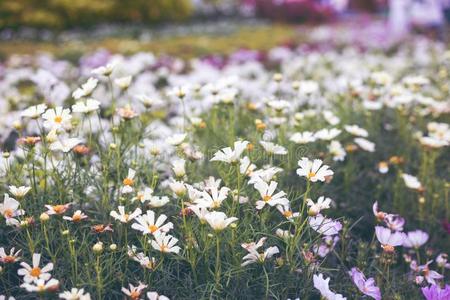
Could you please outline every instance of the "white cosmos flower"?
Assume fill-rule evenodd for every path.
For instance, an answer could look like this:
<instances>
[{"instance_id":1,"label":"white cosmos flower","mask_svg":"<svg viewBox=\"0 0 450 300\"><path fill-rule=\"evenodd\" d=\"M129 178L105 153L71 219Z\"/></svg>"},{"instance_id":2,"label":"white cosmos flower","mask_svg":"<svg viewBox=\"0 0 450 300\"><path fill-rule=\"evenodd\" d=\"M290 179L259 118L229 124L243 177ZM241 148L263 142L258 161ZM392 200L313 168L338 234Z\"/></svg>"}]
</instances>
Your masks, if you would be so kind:
<instances>
[{"instance_id":1,"label":"white cosmos flower","mask_svg":"<svg viewBox=\"0 0 450 300\"><path fill-rule=\"evenodd\" d=\"M240 157L247 147L249 143L248 141L237 141L235 142L234 143L234 149L230 148L232 147L227 147L220 150L215 153L213 158L209 161L221 161L232 164L239 162Z\"/></svg>"},{"instance_id":2,"label":"white cosmos flower","mask_svg":"<svg viewBox=\"0 0 450 300\"><path fill-rule=\"evenodd\" d=\"M205 219L210 226L216 231L221 231L227 227L232 223L238 220L238 218L234 217L230 217L228 218L225 213L213 211L205 215Z\"/></svg>"},{"instance_id":3,"label":"white cosmos flower","mask_svg":"<svg viewBox=\"0 0 450 300\"><path fill-rule=\"evenodd\" d=\"M183 143L187 135L186 133L178 133L180 134L175 134L167 138L166 141L169 144L173 146L177 146Z\"/></svg>"},{"instance_id":4,"label":"white cosmos flower","mask_svg":"<svg viewBox=\"0 0 450 300\"><path fill-rule=\"evenodd\" d=\"M151 240L151 244L154 249L159 251L163 253L173 253L178 254L181 249L179 246L175 246L179 240L174 237L170 235L166 235L166 233L157 232L154 236L156 240Z\"/></svg>"},{"instance_id":5,"label":"white cosmos flower","mask_svg":"<svg viewBox=\"0 0 450 300\"><path fill-rule=\"evenodd\" d=\"M70 151L76 146L81 143L82 143L82 140L78 138L64 138L60 137L53 142L49 145L49 149L53 151L61 151L65 153L66 153Z\"/></svg>"},{"instance_id":6,"label":"white cosmos flower","mask_svg":"<svg viewBox=\"0 0 450 300\"><path fill-rule=\"evenodd\" d=\"M297 169L297 174L302 177L305 177L312 182L320 181L325 182L325 177L333 175L335 173L331 170L330 170L328 165L322 165L322 160L318 159L311 161L307 158L303 157L302 159L298 161L299 169Z\"/></svg>"},{"instance_id":7,"label":"white cosmos flower","mask_svg":"<svg viewBox=\"0 0 450 300\"><path fill-rule=\"evenodd\" d=\"M287 150L282 146L275 144L271 142L260 141L260 143L266 152L271 155L275 154L278 155L285 155L287 154Z\"/></svg>"},{"instance_id":8,"label":"white cosmos flower","mask_svg":"<svg viewBox=\"0 0 450 300\"><path fill-rule=\"evenodd\" d=\"M136 201L137 200L141 202L142 203L147 202L145 201L150 201L153 195L153 189L147 187L142 191L138 191L135 197L132 198L132 201Z\"/></svg>"},{"instance_id":9,"label":"white cosmos flower","mask_svg":"<svg viewBox=\"0 0 450 300\"><path fill-rule=\"evenodd\" d=\"M127 90L130 85L132 80L132 76L123 76L125 77L117 78L114 81L114 82L117 86L123 90Z\"/></svg>"},{"instance_id":10,"label":"white cosmos flower","mask_svg":"<svg viewBox=\"0 0 450 300\"><path fill-rule=\"evenodd\" d=\"M248 183L249 184L254 184L262 180L263 181L267 183L271 181L275 175L283 170L283 169L276 167L270 167L266 169L260 169L253 172L252 171L251 177Z\"/></svg>"},{"instance_id":11,"label":"white cosmos flower","mask_svg":"<svg viewBox=\"0 0 450 300\"><path fill-rule=\"evenodd\" d=\"M370 152L374 152L375 150L375 144L366 139L362 138L355 138L354 141L360 148L366 151Z\"/></svg>"},{"instance_id":12,"label":"white cosmos flower","mask_svg":"<svg viewBox=\"0 0 450 300\"><path fill-rule=\"evenodd\" d=\"M79 101L73 105L72 106L72 111L75 113L89 113L98 110L100 107L100 102L97 100L90 98L89 98L84 101L83 100Z\"/></svg>"},{"instance_id":13,"label":"white cosmos flower","mask_svg":"<svg viewBox=\"0 0 450 300\"><path fill-rule=\"evenodd\" d=\"M318 214L324 209L329 209L332 201L332 199L322 196L318 198L317 203L314 203L311 199L307 199L307 204L309 208L309 212L308 213L312 216L314 216Z\"/></svg>"},{"instance_id":14,"label":"white cosmos flower","mask_svg":"<svg viewBox=\"0 0 450 300\"><path fill-rule=\"evenodd\" d=\"M314 133L312 132L306 131L304 132L299 132L295 133L290 137L290 141L291 141L297 144L305 144L310 143L316 141L316 138Z\"/></svg>"},{"instance_id":15,"label":"white cosmos flower","mask_svg":"<svg viewBox=\"0 0 450 300\"><path fill-rule=\"evenodd\" d=\"M301 214L298 212L293 212L289 204L287 205L277 205L276 207L279 212L287 219L290 220L294 218L299 216Z\"/></svg>"},{"instance_id":16,"label":"white cosmos flower","mask_svg":"<svg viewBox=\"0 0 450 300\"><path fill-rule=\"evenodd\" d=\"M170 300L167 296L161 295L160 296L157 292L153 291L149 291L151 292L147 292L147 294L146 294L149 300Z\"/></svg>"},{"instance_id":17,"label":"white cosmos flower","mask_svg":"<svg viewBox=\"0 0 450 300\"><path fill-rule=\"evenodd\" d=\"M249 176L251 176L252 172L256 169L256 165L251 163L251 162L248 156L246 156L241 159L240 160L240 173Z\"/></svg>"},{"instance_id":18,"label":"white cosmos flower","mask_svg":"<svg viewBox=\"0 0 450 300\"><path fill-rule=\"evenodd\" d=\"M403 173L402 176L406 186L411 189L417 190L422 189L422 185L418 178L414 176L409 174Z\"/></svg>"},{"instance_id":19,"label":"white cosmos flower","mask_svg":"<svg viewBox=\"0 0 450 300\"><path fill-rule=\"evenodd\" d=\"M38 118L46 111L47 107L47 105L45 104L40 104L38 105L29 107L23 111L22 110L21 116L24 117L28 117L33 119L37 119Z\"/></svg>"},{"instance_id":20,"label":"white cosmos flower","mask_svg":"<svg viewBox=\"0 0 450 300\"><path fill-rule=\"evenodd\" d=\"M48 129L54 129L58 130L63 129L67 129L71 128L71 120L72 116L70 114L70 109L63 109L63 107L58 106L58 107L46 110L42 117L45 121L44 122L44 127Z\"/></svg>"},{"instance_id":21,"label":"white cosmos flower","mask_svg":"<svg viewBox=\"0 0 450 300\"><path fill-rule=\"evenodd\" d=\"M249 243L243 243L241 246L249 253L243 257L243 262L240 266L245 266L254 263L258 262L259 263L264 263L266 259L270 258L274 255L279 253L279 249L276 246L267 248L264 252L260 253L257 250L261 247L262 247L266 240L266 237L262 237L257 243L253 242Z\"/></svg>"},{"instance_id":22,"label":"white cosmos flower","mask_svg":"<svg viewBox=\"0 0 450 300\"><path fill-rule=\"evenodd\" d=\"M183 159L177 159L173 161L172 162L172 169L176 177L183 177L185 174L186 176L185 165L186 161Z\"/></svg>"},{"instance_id":23,"label":"white cosmos flower","mask_svg":"<svg viewBox=\"0 0 450 300\"><path fill-rule=\"evenodd\" d=\"M315 134L315 138L322 140L331 140L335 138L342 132L341 130L336 128L331 128L333 129L322 129L316 132Z\"/></svg>"},{"instance_id":24,"label":"white cosmos flower","mask_svg":"<svg viewBox=\"0 0 450 300\"><path fill-rule=\"evenodd\" d=\"M156 220L155 211L149 210L144 214L136 217L135 220L138 223L133 223L131 227L136 230L141 231L143 235L148 234L152 234L154 235L159 232L167 232L173 228L173 223L171 222L164 224L168 217L164 214L161 214Z\"/></svg>"},{"instance_id":25,"label":"white cosmos flower","mask_svg":"<svg viewBox=\"0 0 450 300\"><path fill-rule=\"evenodd\" d=\"M122 287L121 291L127 296L131 298L132 300L139 299L140 299L141 293L142 295L144 289L148 286L142 283L140 281L138 286L135 286L131 284L129 284L129 289Z\"/></svg>"},{"instance_id":26,"label":"white cosmos flower","mask_svg":"<svg viewBox=\"0 0 450 300\"><path fill-rule=\"evenodd\" d=\"M160 196L162 197L156 196L152 196L150 199L150 201L148 203L149 206L155 208L161 207L165 205L170 201L168 197L166 196Z\"/></svg>"},{"instance_id":27,"label":"white cosmos flower","mask_svg":"<svg viewBox=\"0 0 450 300\"><path fill-rule=\"evenodd\" d=\"M264 181L260 181L254 184L255 189L257 189L261 196L261 200L256 201L256 208L259 210L263 208L267 204L271 206L282 205L289 205L289 200L284 196L286 196L285 192L281 191L275 194L274 193L278 183L272 180L269 185Z\"/></svg>"},{"instance_id":28,"label":"white cosmos flower","mask_svg":"<svg viewBox=\"0 0 450 300\"><path fill-rule=\"evenodd\" d=\"M132 220L136 218L137 216L141 215L142 212L140 208L136 208L133 212L129 213L125 212L125 207L123 206L118 206L118 212L114 211L112 211L110 212L110 216L119 221L123 223L127 223Z\"/></svg>"},{"instance_id":29,"label":"white cosmos flower","mask_svg":"<svg viewBox=\"0 0 450 300\"><path fill-rule=\"evenodd\" d=\"M433 136L425 136L419 138L419 141L421 145L431 148L439 148L444 147L449 145L449 143L447 140L439 139Z\"/></svg>"},{"instance_id":30,"label":"white cosmos flower","mask_svg":"<svg viewBox=\"0 0 450 300\"><path fill-rule=\"evenodd\" d=\"M323 215L319 214L317 216L308 218L309 224L311 228L319 233L327 236L334 235L338 234L339 232L342 228L342 224L339 222L329 218L325 218Z\"/></svg>"},{"instance_id":31,"label":"white cosmos flower","mask_svg":"<svg viewBox=\"0 0 450 300\"><path fill-rule=\"evenodd\" d=\"M368 137L368 131L362 128L357 125L345 125L344 128L347 132L355 136L362 137Z\"/></svg>"},{"instance_id":32,"label":"white cosmos flower","mask_svg":"<svg viewBox=\"0 0 450 300\"><path fill-rule=\"evenodd\" d=\"M196 205L193 205L189 206L189 208L198 218L200 222L201 223L203 224L207 222L205 217L209 212L207 207Z\"/></svg>"},{"instance_id":33,"label":"white cosmos flower","mask_svg":"<svg viewBox=\"0 0 450 300\"><path fill-rule=\"evenodd\" d=\"M11 185L10 184L9 189L10 193L14 196L20 199L21 198L23 198L31 189L31 187L25 186L15 187L17 186Z\"/></svg>"},{"instance_id":34,"label":"white cosmos flower","mask_svg":"<svg viewBox=\"0 0 450 300\"><path fill-rule=\"evenodd\" d=\"M181 181L176 181L174 180L169 183L169 187L173 192L176 196L180 197L185 195L187 189L185 183Z\"/></svg>"},{"instance_id":35,"label":"white cosmos flower","mask_svg":"<svg viewBox=\"0 0 450 300\"><path fill-rule=\"evenodd\" d=\"M81 99L79 98L90 96L96 87L98 83L98 80L94 78L89 78L87 82L83 84L82 85L81 87L77 89L72 93L72 97L77 100L77 99Z\"/></svg>"},{"instance_id":36,"label":"white cosmos flower","mask_svg":"<svg viewBox=\"0 0 450 300\"><path fill-rule=\"evenodd\" d=\"M53 263L49 263L41 269L40 264L41 254L34 253L32 260L32 266L25 262L21 262L20 264L23 268L18 269L17 274L23 277L24 283L29 283L36 282L41 279L46 281L50 279L52 274L48 273L53 270Z\"/></svg>"},{"instance_id":37,"label":"white cosmos flower","mask_svg":"<svg viewBox=\"0 0 450 300\"><path fill-rule=\"evenodd\" d=\"M326 111L323 111L323 115L325 119L330 125L334 126L340 123L340 119L332 112L328 110L324 110Z\"/></svg>"},{"instance_id":38,"label":"white cosmos flower","mask_svg":"<svg viewBox=\"0 0 450 300\"><path fill-rule=\"evenodd\" d=\"M123 181L123 186L121 190L121 192L125 194L127 193L131 193L133 190L134 180L136 173L136 171L130 168L129 168L127 176Z\"/></svg>"},{"instance_id":39,"label":"white cosmos flower","mask_svg":"<svg viewBox=\"0 0 450 300\"><path fill-rule=\"evenodd\" d=\"M92 70L91 73L95 75L110 76L112 73L117 64L118 63L112 62L104 66L101 66Z\"/></svg>"},{"instance_id":40,"label":"white cosmos flower","mask_svg":"<svg viewBox=\"0 0 450 300\"><path fill-rule=\"evenodd\" d=\"M219 208L224 200L226 199L230 190L230 189L226 187L222 187L219 191L216 186L212 186L209 190L209 192L204 191L201 193L201 197L195 201L196 204L202 207L213 208Z\"/></svg>"},{"instance_id":41,"label":"white cosmos flower","mask_svg":"<svg viewBox=\"0 0 450 300\"><path fill-rule=\"evenodd\" d=\"M32 283L28 283L26 282L21 285L21 287L25 289L29 292L38 292L53 291L57 290L59 285L59 281L57 279L51 278L51 279L47 281L43 279L36 280L36 281Z\"/></svg>"},{"instance_id":42,"label":"white cosmos flower","mask_svg":"<svg viewBox=\"0 0 450 300\"><path fill-rule=\"evenodd\" d=\"M19 222L15 217L23 215L25 213L24 210L19 209L20 203L16 200L13 198L9 197L9 195L5 193L4 196L4 202L0 204L0 213L6 220L6 224L9 225L17 225L20 223Z\"/></svg>"},{"instance_id":43,"label":"white cosmos flower","mask_svg":"<svg viewBox=\"0 0 450 300\"><path fill-rule=\"evenodd\" d=\"M67 300L91 300L90 294L89 293L85 293L83 288L79 289L75 288L73 288L69 291L65 291L59 294L59 298Z\"/></svg>"},{"instance_id":44,"label":"white cosmos flower","mask_svg":"<svg viewBox=\"0 0 450 300\"><path fill-rule=\"evenodd\" d=\"M324 278L323 274L316 275L316 273L313 277L313 281L314 285L315 288L320 291L320 293L324 299L329 300L345 300L347 299L340 294L334 293L334 292L330 290L329 285L330 278Z\"/></svg>"},{"instance_id":45,"label":"white cosmos flower","mask_svg":"<svg viewBox=\"0 0 450 300\"><path fill-rule=\"evenodd\" d=\"M332 140L328 147L328 149L329 151L332 156L334 161L342 161L345 159L346 153L345 149L343 147L339 141Z\"/></svg>"},{"instance_id":46,"label":"white cosmos flower","mask_svg":"<svg viewBox=\"0 0 450 300\"><path fill-rule=\"evenodd\" d=\"M418 249L428 241L429 237L428 233L425 232L421 230L416 230L414 231L408 232L405 236L403 243L403 246L409 248L413 248Z\"/></svg>"}]
</instances>

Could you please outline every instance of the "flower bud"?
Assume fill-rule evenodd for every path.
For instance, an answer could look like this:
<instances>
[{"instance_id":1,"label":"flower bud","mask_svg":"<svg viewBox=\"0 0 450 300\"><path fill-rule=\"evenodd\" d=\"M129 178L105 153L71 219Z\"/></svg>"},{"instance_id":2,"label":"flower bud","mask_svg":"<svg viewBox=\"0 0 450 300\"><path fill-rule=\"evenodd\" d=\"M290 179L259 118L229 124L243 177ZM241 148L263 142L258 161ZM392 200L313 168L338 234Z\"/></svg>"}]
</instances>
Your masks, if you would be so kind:
<instances>
[{"instance_id":1,"label":"flower bud","mask_svg":"<svg viewBox=\"0 0 450 300\"><path fill-rule=\"evenodd\" d=\"M95 252L93 253L100 254L103 250L103 243L101 242L97 242L92 248L92 250Z\"/></svg>"},{"instance_id":2,"label":"flower bud","mask_svg":"<svg viewBox=\"0 0 450 300\"><path fill-rule=\"evenodd\" d=\"M42 213L40 216L40 220L41 222L45 222L49 220L50 216L46 213Z\"/></svg>"}]
</instances>

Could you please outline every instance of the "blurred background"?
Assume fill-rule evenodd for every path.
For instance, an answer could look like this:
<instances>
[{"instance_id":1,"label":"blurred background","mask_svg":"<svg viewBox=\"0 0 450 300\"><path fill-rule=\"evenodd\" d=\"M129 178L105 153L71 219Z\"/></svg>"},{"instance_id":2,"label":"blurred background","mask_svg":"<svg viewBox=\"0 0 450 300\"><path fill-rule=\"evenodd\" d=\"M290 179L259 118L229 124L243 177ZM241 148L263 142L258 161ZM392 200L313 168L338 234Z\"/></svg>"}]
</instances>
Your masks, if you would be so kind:
<instances>
[{"instance_id":1,"label":"blurred background","mask_svg":"<svg viewBox=\"0 0 450 300\"><path fill-rule=\"evenodd\" d=\"M378 34L390 40L398 40L412 33L418 33L442 40L446 39L446 22L450 15L450 0L132 0L1 0L0 5L0 58L5 58L12 54L28 54L44 51L67 57L80 55L84 52L100 48L113 52L130 53L146 51L184 56L188 57L192 56L214 54L226 54L242 48L262 50L279 45L288 45L302 40L303 34L324 25L330 25L334 28L346 27L351 31L377 27Z\"/></svg>"}]
</instances>

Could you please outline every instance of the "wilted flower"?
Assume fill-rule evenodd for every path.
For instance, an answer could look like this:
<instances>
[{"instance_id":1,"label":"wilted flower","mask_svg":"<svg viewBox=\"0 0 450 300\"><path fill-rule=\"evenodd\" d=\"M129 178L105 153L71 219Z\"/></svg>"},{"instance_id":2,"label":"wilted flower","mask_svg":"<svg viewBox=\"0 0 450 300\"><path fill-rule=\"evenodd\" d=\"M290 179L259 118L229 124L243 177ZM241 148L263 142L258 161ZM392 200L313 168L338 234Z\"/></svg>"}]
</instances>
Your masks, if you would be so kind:
<instances>
[{"instance_id":1,"label":"wilted flower","mask_svg":"<svg viewBox=\"0 0 450 300\"><path fill-rule=\"evenodd\" d=\"M10 263L14 263L20 260L20 254L22 250L15 251L15 247L12 247L10 250L9 254L6 254L5 249L4 247L0 247L0 262L3 263L7 264Z\"/></svg>"}]
</instances>

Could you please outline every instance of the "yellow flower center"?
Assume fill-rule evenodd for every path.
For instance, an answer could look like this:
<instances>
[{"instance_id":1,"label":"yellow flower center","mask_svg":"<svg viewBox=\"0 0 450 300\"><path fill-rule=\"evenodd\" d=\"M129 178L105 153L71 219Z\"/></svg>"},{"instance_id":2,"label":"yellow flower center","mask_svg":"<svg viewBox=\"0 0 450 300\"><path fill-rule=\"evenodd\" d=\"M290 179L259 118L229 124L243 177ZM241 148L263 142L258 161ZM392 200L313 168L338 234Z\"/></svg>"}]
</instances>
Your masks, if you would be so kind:
<instances>
[{"instance_id":1,"label":"yellow flower center","mask_svg":"<svg viewBox=\"0 0 450 300\"><path fill-rule=\"evenodd\" d=\"M61 116L57 116L54 118L54 122L59 124L60 123L62 122L62 117Z\"/></svg>"},{"instance_id":2,"label":"yellow flower center","mask_svg":"<svg viewBox=\"0 0 450 300\"><path fill-rule=\"evenodd\" d=\"M14 213L15 212L11 209L6 209L3 214L4 214L5 218L9 218L13 217Z\"/></svg>"},{"instance_id":3,"label":"yellow flower center","mask_svg":"<svg viewBox=\"0 0 450 300\"><path fill-rule=\"evenodd\" d=\"M123 184L127 186L130 186L134 184L134 180L130 178L126 178L123 180Z\"/></svg>"},{"instance_id":4,"label":"yellow flower center","mask_svg":"<svg viewBox=\"0 0 450 300\"><path fill-rule=\"evenodd\" d=\"M132 291L130 294L130 298L133 299L137 299L139 298L141 293L137 291Z\"/></svg>"},{"instance_id":5,"label":"yellow flower center","mask_svg":"<svg viewBox=\"0 0 450 300\"><path fill-rule=\"evenodd\" d=\"M160 247L160 251L163 252L168 252L168 247L165 245L161 245Z\"/></svg>"},{"instance_id":6,"label":"yellow flower center","mask_svg":"<svg viewBox=\"0 0 450 300\"><path fill-rule=\"evenodd\" d=\"M29 274L34 277L39 277L41 274L41 269L38 267L33 268L31 269Z\"/></svg>"},{"instance_id":7,"label":"yellow flower center","mask_svg":"<svg viewBox=\"0 0 450 300\"><path fill-rule=\"evenodd\" d=\"M292 211L286 211L282 214L287 218L294 216L293 215Z\"/></svg>"},{"instance_id":8,"label":"yellow flower center","mask_svg":"<svg viewBox=\"0 0 450 300\"><path fill-rule=\"evenodd\" d=\"M125 212L124 216L124 220L127 221L128 221L129 217L129 214L126 214Z\"/></svg>"},{"instance_id":9,"label":"yellow flower center","mask_svg":"<svg viewBox=\"0 0 450 300\"><path fill-rule=\"evenodd\" d=\"M63 205L56 205L52 207L54 208L53 209L55 213L59 214L64 213L65 209L65 206Z\"/></svg>"},{"instance_id":10,"label":"yellow flower center","mask_svg":"<svg viewBox=\"0 0 450 300\"><path fill-rule=\"evenodd\" d=\"M82 219L81 214L74 214L72 218L73 221L76 222L80 221Z\"/></svg>"},{"instance_id":11,"label":"yellow flower center","mask_svg":"<svg viewBox=\"0 0 450 300\"><path fill-rule=\"evenodd\" d=\"M148 228L148 230L152 233L156 232L159 228L157 226L153 225L149 225Z\"/></svg>"},{"instance_id":12,"label":"yellow flower center","mask_svg":"<svg viewBox=\"0 0 450 300\"><path fill-rule=\"evenodd\" d=\"M270 201L272 198L273 197L269 195L265 195L264 197L263 195L263 201L266 202Z\"/></svg>"},{"instance_id":13,"label":"yellow flower center","mask_svg":"<svg viewBox=\"0 0 450 300\"><path fill-rule=\"evenodd\" d=\"M382 245L383 250L388 253L392 253L396 250L395 249L393 246L389 245Z\"/></svg>"},{"instance_id":14,"label":"yellow flower center","mask_svg":"<svg viewBox=\"0 0 450 300\"><path fill-rule=\"evenodd\" d=\"M316 173L311 171L311 172L308 173L307 178L309 178L309 179L316 176Z\"/></svg>"}]
</instances>

